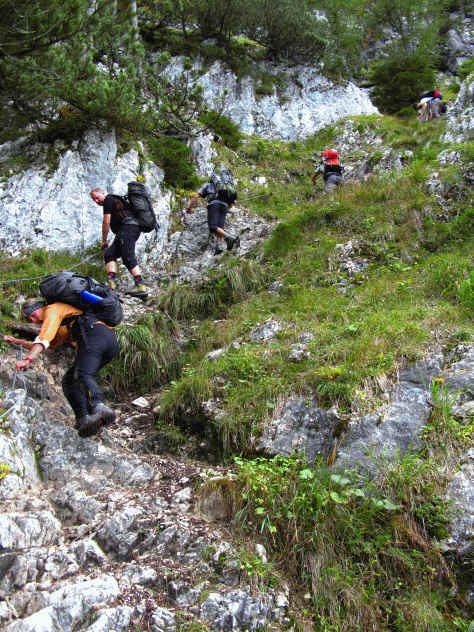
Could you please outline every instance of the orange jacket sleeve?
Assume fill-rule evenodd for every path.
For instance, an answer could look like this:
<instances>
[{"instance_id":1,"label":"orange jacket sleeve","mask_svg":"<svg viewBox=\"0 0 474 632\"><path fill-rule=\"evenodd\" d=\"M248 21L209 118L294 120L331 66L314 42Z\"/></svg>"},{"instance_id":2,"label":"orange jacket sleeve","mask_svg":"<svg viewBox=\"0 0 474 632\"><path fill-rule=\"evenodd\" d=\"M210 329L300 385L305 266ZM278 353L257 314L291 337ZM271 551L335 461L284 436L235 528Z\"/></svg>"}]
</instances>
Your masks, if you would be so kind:
<instances>
[{"instance_id":1,"label":"orange jacket sleeve","mask_svg":"<svg viewBox=\"0 0 474 632\"><path fill-rule=\"evenodd\" d=\"M54 348L72 339L67 327L61 324L64 319L68 317L83 314L81 310L63 303L54 303L45 307L44 319L39 333L34 342L42 345L45 350L51 346Z\"/></svg>"}]
</instances>

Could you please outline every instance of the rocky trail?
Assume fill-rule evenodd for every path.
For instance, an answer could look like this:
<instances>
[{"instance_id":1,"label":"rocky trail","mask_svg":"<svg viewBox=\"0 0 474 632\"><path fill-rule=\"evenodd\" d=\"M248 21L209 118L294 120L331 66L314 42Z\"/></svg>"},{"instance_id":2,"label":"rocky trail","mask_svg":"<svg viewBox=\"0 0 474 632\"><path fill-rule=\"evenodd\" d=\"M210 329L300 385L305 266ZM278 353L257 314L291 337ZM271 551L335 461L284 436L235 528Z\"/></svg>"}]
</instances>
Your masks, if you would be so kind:
<instances>
[{"instance_id":1,"label":"rocky trail","mask_svg":"<svg viewBox=\"0 0 474 632\"><path fill-rule=\"evenodd\" d=\"M5 632L52 630L86 630L90 632L124 630L173 630L198 617L216 629L256 628L266 623L283 621L289 601L286 594L269 592L261 594L242 578L237 549L223 519L228 511L218 494L196 494L199 484L220 476L218 469L180 458L134 452L150 427L143 414L129 417L92 439L81 439L69 425L47 418L39 405L21 390L15 390L2 404L11 411L2 418L2 434L0 438L0 460L4 467L0 495L0 616Z\"/></svg>"}]
</instances>

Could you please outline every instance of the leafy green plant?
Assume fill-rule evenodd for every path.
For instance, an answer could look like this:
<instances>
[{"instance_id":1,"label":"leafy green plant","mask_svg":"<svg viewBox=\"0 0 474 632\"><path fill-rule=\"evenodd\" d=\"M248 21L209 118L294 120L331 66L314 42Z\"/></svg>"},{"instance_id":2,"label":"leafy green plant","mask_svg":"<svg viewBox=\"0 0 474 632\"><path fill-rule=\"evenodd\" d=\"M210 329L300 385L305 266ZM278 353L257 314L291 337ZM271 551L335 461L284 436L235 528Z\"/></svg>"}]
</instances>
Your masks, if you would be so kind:
<instances>
[{"instance_id":1,"label":"leafy green plant","mask_svg":"<svg viewBox=\"0 0 474 632\"><path fill-rule=\"evenodd\" d=\"M198 186L199 182L193 163L191 150L182 141L169 137L163 137L161 138L151 138L147 141L151 157L153 161L162 167L165 172L165 180L168 185L179 188L192 189Z\"/></svg>"},{"instance_id":2,"label":"leafy green plant","mask_svg":"<svg viewBox=\"0 0 474 632\"><path fill-rule=\"evenodd\" d=\"M461 80L463 81L472 73L474 73L474 61L471 57L471 59L463 61L458 67L457 69L457 73Z\"/></svg>"},{"instance_id":3,"label":"leafy green plant","mask_svg":"<svg viewBox=\"0 0 474 632\"><path fill-rule=\"evenodd\" d=\"M0 463L0 482L6 476L10 473L10 469L9 465L4 463Z\"/></svg>"},{"instance_id":4,"label":"leafy green plant","mask_svg":"<svg viewBox=\"0 0 474 632\"><path fill-rule=\"evenodd\" d=\"M232 149L238 149L242 139L242 135L238 126L226 116L215 111L212 110L204 112L199 116L199 120L204 126L212 131L215 137L225 144L228 147Z\"/></svg>"},{"instance_id":5,"label":"leafy green plant","mask_svg":"<svg viewBox=\"0 0 474 632\"><path fill-rule=\"evenodd\" d=\"M240 568L253 583L258 586L274 586L278 584L278 578L274 573L274 564L265 561L255 552L242 546L239 556Z\"/></svg>"},{"instance_id":6,"label":"leafy green plant","mask_svg":"<svg viewBox=\"0 0 474 632\"><path fill-rule=\"evenodd\" d=\"M240 506L235 519L247 532L256 533L265 539L266 546L304 590L311 589L316 630L330 630L324 622L330 621L337 631L367 630L376 625L380 630L429 629L421 626L426 614L425 607L412 608L411 590L419 590L422 585L427 607L432 610L427 620L439 626L448 624L442 611L435 606L437 598L432 582L447 570L434 550L430 548L428 530L440 533L446 523L444 507L439 507L430 478L431 466L418 464L419 460L409 457L388 469L381 485L376 486L365 479L349 474L332 472L319 461L312 470L296 456L288 458L278 456L271 459L237 460L237 481L242 487Z\"/></svg>"},{"instance_id":7,"label":"leafy green plant","mask_svg":"<svg viewBox=\"0 0 474 632\"><path fill-rule=\"evenodd\" d=\"M464 449L472 445L472 434L474 425L473 421L469 422L464 422L456 419L451 411L460 397L461 393L457 392L450 392L444 383L443 378L437 378L432 382L431 391L433 408L430 420L425 429L425 436L429 437L431 443L435 445L444 452L449 451L454 454L457 450Z\"/></svg>"}]
</instances>

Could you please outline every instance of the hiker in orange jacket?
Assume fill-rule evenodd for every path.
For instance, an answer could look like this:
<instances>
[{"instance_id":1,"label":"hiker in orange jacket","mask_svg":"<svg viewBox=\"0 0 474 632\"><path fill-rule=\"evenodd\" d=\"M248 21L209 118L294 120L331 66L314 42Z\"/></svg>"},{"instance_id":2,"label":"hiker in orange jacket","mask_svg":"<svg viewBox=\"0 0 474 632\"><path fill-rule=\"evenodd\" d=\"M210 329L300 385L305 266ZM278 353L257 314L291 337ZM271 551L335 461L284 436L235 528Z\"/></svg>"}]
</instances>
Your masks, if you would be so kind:
<instances>
[{"instance_id":1,"label":"hiker in orange jacket","mask_svg":"<svg viewBox=\"0 0 474 632\"><path fill-rule=\"evenodd\" d=\"M112 328L88 314L83 316L81 310L65 303L58 302L47 305L42 299L29 299L22 305L22 314L32 323L42 326L34 341L18 339L8 335L3 338L5 342L23 345L29 352L27 358L17 361L16 365L19 370L27 369L43 351L50 347L53 349L67 343L72 344L76 351L75 362L64 375L62 382L63 393L74 411L76 422L75 426L80 436L85 437L98 433L101 424L111 423L115 418L115 412L104 403L104 398L97 384L95 378L100 369L112 360L118 352L118 344L116 336Z\"/></svg>"}]
</instances>

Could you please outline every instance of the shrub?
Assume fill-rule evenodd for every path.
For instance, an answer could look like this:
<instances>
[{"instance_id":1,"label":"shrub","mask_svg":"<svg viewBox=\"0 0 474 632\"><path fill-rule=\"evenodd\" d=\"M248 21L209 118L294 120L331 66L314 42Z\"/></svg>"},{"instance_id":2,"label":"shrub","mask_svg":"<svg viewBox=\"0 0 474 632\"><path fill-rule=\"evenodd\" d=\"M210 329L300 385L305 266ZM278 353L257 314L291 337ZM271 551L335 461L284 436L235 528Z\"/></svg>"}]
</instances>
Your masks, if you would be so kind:
<instances>
[{"instance_id":1,"label":"shrub","mask_svg":"<svg viewBox=\"0 0 474 632\"><path fill-rule=\"evenodd\" d=\"M461 80L464 81L470 74L474 72L474 59L472 58L468 60L466 60L459 65L457 69L457 73Z\"/></svg>"},{"instance_id":2,"label":"shrub","mask_svg":"<svg viewBox=\"0 0 474 632\"><path fill-rule=\"evenodd\" d=\"M165 173L165 182L169 185L177 188L192 189L196 188L200 183L193 164L191 149L182 142L174 138L168 137L155 139L149 139L148 144L153 161L161 166Z\"/></svg>"},{"instance_id":3,"label":"shrub","mask_svg":"<svg viewBox=\"0 0 474 632\"><path fill-rule=\"evenodd\" d=\"M238 464L235 520L249 533L263 539L267 550L279 559L302 589L311 591L316 631L337 630L341 632L360 630L445 630L449 628L433 625L446 623L437 605L439 598L432 586L432 578L440 579L447 570L435 549L430 546L430 535L446 536L447 506L438 495L434 464L422 461L413 453L389 466L379 462L381 477L377 486L361 477L346 473L334 473L319 460L311 470L303 460L296 457L247 460L236 458ZM417 611L412 607L414 590L423 595L424 605ZM331 627L322 624L331 620Z\"/></svg>"},{"instance_id":4,"label":"shrub","mask_svg":"<svg viewBox=\"0 0 474 632\"><path fill-rule=\"evenodd\" d=\"M204 125L213 132L214 136L221 141L228 147L232 149L237 149L239 146L242 139L242 135L237 125L234 123L227 117L215 111L211 110L200 115L199 120Z\"/></svg>"},{"instance_id":5,"label":"shrub","mask_svg":"<svg viewBox=\"0 0 474 632\"><path fill-rule=\"evenodd\" d=\"M403 56L399 55L374 63L371 69L371 79L375 85L372 96L374 102L383 112L394 113L417 102L421 94L425 91L434 88L436 81L435 73L425 54L415 54Z\"/></svg>"}]
</instances>

